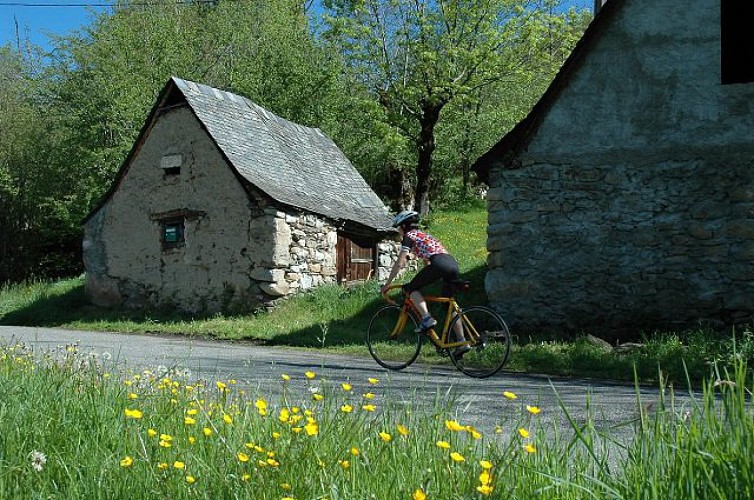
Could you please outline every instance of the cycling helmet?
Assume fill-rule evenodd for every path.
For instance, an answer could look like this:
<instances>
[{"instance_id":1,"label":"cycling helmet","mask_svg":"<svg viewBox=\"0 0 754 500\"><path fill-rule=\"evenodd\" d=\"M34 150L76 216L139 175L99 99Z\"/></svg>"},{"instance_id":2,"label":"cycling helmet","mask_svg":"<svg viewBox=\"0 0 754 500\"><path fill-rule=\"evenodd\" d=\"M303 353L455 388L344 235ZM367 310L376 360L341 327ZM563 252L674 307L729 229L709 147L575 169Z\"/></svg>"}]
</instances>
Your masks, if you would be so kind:
<instances>
[{"instance_id":1,"label":"cycling helmet","mask_svg":"<svg viewBox=\"0 0 754 500\"><path fill-rule=\"evenodd\" d=\"M411 210L407 210L401 212L395 217L393 222L392 227L396 228L405 224L418 223L419 215L416 211Z\"/></svg>"}]
</instances>

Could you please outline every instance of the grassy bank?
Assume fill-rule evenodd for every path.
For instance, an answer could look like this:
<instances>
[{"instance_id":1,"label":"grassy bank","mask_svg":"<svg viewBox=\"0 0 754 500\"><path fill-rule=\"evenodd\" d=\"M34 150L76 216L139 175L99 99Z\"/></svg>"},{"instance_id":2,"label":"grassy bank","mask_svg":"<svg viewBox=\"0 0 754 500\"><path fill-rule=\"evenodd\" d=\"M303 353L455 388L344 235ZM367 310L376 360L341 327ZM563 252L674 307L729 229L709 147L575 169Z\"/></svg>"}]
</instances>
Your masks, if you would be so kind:
<instances>
[{"instance_id":1,"label":"grassy bank","mask_svg":"<svg viewBox=\"0 0 754 500\"><path fill-rule=\"evenodd\" d=\"M751 412L751 386L744 364L737 361L734 372L706 385L703 396L683 408L673 406L673 391L660 387L665 397L650 411L637 399L638 416L625 424L635 426L635 440L617 444L591 420L572 423L571 430L556 429L535 404L509 391L501 392L499 405L511 405L510 417L490 424L490 429L476 429L454 419L451 407L405 407L384 396L387 382L365 375L363 380L321 380L316 372L282 374L280 397L262 393L247 394L230 380L200 382L175 373L111 371L106 359L78 353L71 347L56 353L33 354L23 346L1 345L0 350L0 491L1 498L175 498L343 499L347 498L408 499L529 498L540 495L560 499L603 498L745 498L754 488L754 419Z\"/></svg>"},{"instance_id":2,"label":"grassy bank","mask_svg":"<svg viewBox=\"0 0 754 500\"><path fill-rule=\"evenodd\" d=\"M133 311L99 309L88 304L81 278L50 283L42 282L3 287L0 291L0 324L55 327L135 333L162 333L254 342L305 348L327 348L358 355L368 356L364 343L364 334L371 316L383 303L377 292L378 284L373 282L349 288L325 286L285 301L275 311L238 316L183 317L171 310ZM754 361L754 335L751 330L721 333L705 330L680 332L652 332L641 345L626 352L617 352L588 342L586 336L566 341L555 340L545 332L537 336L514 336L514 346L507 369L535 373L632 381L635 371L642 383L656 382L661 372L667 380L685 383L687 374L697 386L710 375L714 362L730 367L735 355ZM458 258L464 278L471 280L475 288L458 298L463 305L484 304L487 300L484 290L486 251L486 211L481 207L464 210L446 211L433 215L431 231L441 239ZM439 363L448 361L437 357L432 349L426 349L419 361Z\"/></svg>"}]
</instances>

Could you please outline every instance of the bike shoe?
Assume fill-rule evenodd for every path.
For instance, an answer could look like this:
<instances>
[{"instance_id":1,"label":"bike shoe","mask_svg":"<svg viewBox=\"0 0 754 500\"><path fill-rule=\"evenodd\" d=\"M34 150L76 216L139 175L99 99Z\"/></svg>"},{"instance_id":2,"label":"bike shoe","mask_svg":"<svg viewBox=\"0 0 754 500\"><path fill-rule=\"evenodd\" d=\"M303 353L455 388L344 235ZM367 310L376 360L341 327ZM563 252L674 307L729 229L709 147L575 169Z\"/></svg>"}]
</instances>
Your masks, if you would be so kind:
<instances>
[{"instance_id":1,"label":"bike shoe","mask_svg":"<svg viewBox=\"0 0 754 500\"><path fill-rule=\"evenodd\" d=\"M468 345L464 345L458 347L454 349L453 354L455 358L462 358L465 354L471 350L471 347Z\"/></svg>"},{"instance_id":2,"label":"bike shoe","mask_svg":"<svg viewBox=\"0 0 754 500\"><path fill-rule=\"evenodd\" d=\"M432 317L430 316L423 319L416 330L418 332L425 332L430 329L437 325L437 321Z\"/></svg>"}]
</instances>

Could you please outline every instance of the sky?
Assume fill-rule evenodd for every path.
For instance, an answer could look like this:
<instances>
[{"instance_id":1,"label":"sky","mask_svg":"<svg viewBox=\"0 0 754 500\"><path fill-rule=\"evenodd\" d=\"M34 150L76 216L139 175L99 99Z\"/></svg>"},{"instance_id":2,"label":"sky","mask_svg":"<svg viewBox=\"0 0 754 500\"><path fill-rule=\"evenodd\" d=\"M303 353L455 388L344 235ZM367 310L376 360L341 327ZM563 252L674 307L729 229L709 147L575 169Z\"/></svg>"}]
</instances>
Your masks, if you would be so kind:
<instances>
[{"instance_id":1,"label":"sky","mask_svg":"<svg viewBox=\"0 0 754 500\"><path fill-rule=\"evenodd\" d=\"M17 38L17 28L22 40L28 39L34 44L49 51L50 47L50 35L66 35L90 23L96 13L105 12L114 1L102 0L0 0L0 46L10 43L15 46ZM566 0L566 4L571 4L579 8L591 8L594 0Z\"/></svg>"}]
</instances>

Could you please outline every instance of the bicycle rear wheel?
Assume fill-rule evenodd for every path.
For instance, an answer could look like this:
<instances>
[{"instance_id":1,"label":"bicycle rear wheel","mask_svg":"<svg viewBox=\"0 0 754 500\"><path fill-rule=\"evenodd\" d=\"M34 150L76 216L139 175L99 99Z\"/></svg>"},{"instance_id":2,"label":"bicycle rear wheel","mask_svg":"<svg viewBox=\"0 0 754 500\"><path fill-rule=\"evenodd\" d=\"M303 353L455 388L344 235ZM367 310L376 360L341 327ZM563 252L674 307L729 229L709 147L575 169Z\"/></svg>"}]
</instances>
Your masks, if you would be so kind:
<instances>
[{"instance_id":1,"label":"bicycle rear wheel","mask_svg":"<svg viewBox=\"0 0 754 500\"><path fill-rule=\"evenodd\" d=\"M419 354L421 343L420 335L416 331L417 325L414 319L410 314L402 318L401 314L402 308L395 305L386 305L377 311L370 321L366 338L367 345L370 353L378 364L390 370L400 370L408 366L415 361Z\"/></svg>"},{"instance_id":2,"label":"bicycle rear wheel","mask_svg":"<svg viewBox=\"0 0 754 500\"><path fill-rule=\"evenodd\" d=\"M464 334L467 340L469 340L471 349L463 355L457 355L454 349L449 349L451 359L456 368L468 376L479 378L483 378L491 376L498 372L504 365L508 358L510 350L510 334L507 326L503 319L491 309L483 306L477 306L466 309L452 321L449 327L450 333L454 332L454 326L458 321L462 321Z\"/></svg>"}]
</instances>

